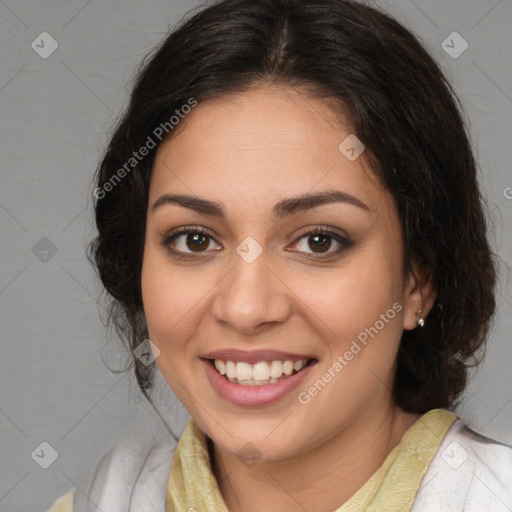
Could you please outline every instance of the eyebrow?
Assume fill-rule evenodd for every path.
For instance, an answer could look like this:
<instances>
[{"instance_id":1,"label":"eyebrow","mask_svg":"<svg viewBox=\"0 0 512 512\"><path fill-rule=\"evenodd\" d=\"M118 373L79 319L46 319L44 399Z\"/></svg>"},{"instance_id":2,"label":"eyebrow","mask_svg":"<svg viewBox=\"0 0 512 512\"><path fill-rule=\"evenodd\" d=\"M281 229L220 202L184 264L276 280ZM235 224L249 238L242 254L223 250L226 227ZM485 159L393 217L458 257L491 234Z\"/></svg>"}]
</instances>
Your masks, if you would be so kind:
<instances>
[{"instance_id":1,"label":"eyebrow","mask_svg":"<svg viewBox=\"0 0 512 512\"><path fill-rule=\"evenodd\" d=\"M335 190L331 190L313 194L305 194L284 199L275 204L273 208L273 216L276 221L293 214L311 209L323 205L341 202L355 206L369 212L371 211L367 205L355 197L347 193ZM192 196L177 194L165 194L156 200L152 207L153 211L167 204L176 204L193 210L199 213L207 215L215 216L222 219L226 219L225 209L221 203Z\"/></svg>"}]
</instances>

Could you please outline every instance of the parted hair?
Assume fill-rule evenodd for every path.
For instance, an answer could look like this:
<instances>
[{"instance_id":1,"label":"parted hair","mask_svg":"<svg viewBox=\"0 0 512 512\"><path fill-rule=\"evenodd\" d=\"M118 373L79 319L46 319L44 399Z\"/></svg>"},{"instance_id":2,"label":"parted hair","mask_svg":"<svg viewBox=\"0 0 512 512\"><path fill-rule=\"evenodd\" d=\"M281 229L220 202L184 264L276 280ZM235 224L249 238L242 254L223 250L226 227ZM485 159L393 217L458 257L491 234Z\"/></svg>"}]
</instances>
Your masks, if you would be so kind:
<instances>
[{"instance_id":1,"label":"parted hair","mask_svg":"<svg viewBox=\"0 0 512 512\"><path fill-rule=\"evenodd\" d=\"M319 97L337 100L357 137L364 143L373 173L393 195L403 229L405 270L410 270L414 262L420 263L429 275L438 297L423 326L402 333L394 383L394 402L407 412L422 413L437 407L454 407L466 385L468 370L481 360L495 310L496 262L489 244L484 200L478 186L478 169L463 113L463 107L448 80L420 40L395 19L377 9L351 0L222 0L193 11L142 61L134 76L129 103L116 124L96 172L95 187L102 190L156 129L192 98L199 102L267 83L307 88ZM107 193L93 197L98 235L89 244L88 254L108 294L108 320L132 355L127 369L134 370L138 384L149 401L155 366L142 364L133 351L148 336L141 293L141 274L150 179L158 144L147 157L137 162Z\"/></svg>"}]
</instances>

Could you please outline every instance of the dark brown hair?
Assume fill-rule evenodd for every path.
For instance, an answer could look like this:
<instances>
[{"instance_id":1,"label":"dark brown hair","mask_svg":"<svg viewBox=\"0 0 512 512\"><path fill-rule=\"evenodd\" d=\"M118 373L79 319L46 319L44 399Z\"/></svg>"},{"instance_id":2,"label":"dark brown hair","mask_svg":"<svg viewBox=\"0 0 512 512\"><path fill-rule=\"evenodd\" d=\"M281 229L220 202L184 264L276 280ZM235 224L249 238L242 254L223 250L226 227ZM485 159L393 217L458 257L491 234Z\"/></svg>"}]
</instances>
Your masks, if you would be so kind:
<instances>
[{"instance_id":1,"label":"dark brown hair","mask_svg":"<svg viewBox=\"0 0 512 512\"><path fill-rule=\"evenodd\" d=\"M338 100L372 161L372 170L396 200L405 240L405 263L409 270L412 262L420 262L429 271L438 298L423 327L403 332L398 357L394 393L395 403L408 412L423 413L433 408L453 406L466 385L468 367L478 361L495 309L495 266L487 238L484 205L478 186L476 163L461 112L461 104L441 70L418 39L394 19L376 9L350 0L224 0L209 6L190 16L142 63L137 75L127 110L118 123L96 173L95 213L98 235L89 246L89 255L111 299L109 321L132 353L131 363L139 385L147 398L155 366L144 366L132 352L148 335L144 317L140 281L151 169L157 147L114 183L113 178L150 136L192 97L199 102L268 82L316 90L317 95Z\"/></svg>"}]
</instances>

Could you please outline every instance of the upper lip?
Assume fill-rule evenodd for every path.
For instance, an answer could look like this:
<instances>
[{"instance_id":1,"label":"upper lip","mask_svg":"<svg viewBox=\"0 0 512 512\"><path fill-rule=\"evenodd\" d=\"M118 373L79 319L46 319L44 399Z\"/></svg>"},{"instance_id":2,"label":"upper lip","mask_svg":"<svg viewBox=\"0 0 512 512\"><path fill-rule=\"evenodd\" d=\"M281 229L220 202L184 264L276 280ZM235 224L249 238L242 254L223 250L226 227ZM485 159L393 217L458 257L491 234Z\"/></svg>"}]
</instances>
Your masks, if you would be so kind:
<instances>
[{"instance_id":1,"label":"upper lip","mask_svg":"<svg viewBox=\"0 0 512 512\"><path fill-rule=\"evenodd\" d=\"M276 360L285 361L289 360L294 361L315 359L309 355L284 352L277 351L272 349L251 351L246 351L235 349L223 349L210 352L200 356L205 359L217 359L227 361L225 360L236 362L245 362L251 364L255 364L264 361L274 361Z\"/></svg>"}]
</instances>

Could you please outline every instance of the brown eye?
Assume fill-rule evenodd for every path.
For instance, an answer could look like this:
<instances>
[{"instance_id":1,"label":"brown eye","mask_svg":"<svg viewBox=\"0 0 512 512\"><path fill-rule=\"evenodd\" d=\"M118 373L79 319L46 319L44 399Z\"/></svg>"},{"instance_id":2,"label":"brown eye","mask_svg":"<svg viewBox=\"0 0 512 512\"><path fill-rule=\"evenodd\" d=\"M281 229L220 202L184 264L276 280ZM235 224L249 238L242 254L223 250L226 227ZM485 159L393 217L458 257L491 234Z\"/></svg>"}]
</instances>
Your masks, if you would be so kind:
<instances>
[{"instance_id":1,"label":"brown eye","mask_svg":"<svg viewBox=\"0 0 512 512\"><path fill-rule=\"evenodd\" d=\"M186 235L186 245L192 252L198 251L202 251L207 249L209 244L209 236L199 233L194 234L190 234Z\"/></svg>"},{"instance_id":2,"label":"brown eye","mask_svg":"<svg viewBox=\"0 0 512 512\"><path fill-rule=\"evenodd\" d=\"M186 257L194 254L199 255L204 253L211 249L216 250L223 248L217 244L209 233L201 227L182 227L181 229L173 231L163 238L161 242L162 246L166 248L172 254L177 257Z\"/></svg>"},{"instance_id":3,"label":"brown eye","mask_svg":"<svg viewBox=\"0 0 512 512\"><path fill-rule=\"evenodd\" d=\"M331 246L331 237L324 235L310 235L308 238L310 243L308 244L311 249L315 252L323 253L328 250Z\"/></svg>"},{"instance_id":4,"label":"brown eye","mask_svg":"<svg viewBox=\"0 0 512 512\"><path fill-rule=\"evenodd\" d=\"M324 228L315 227L306 229L301 232L295 244L297 251L304 253L310 257L315 254L319 257L323 257L334 256L341 253L345 250L352 246L352 242L348 237L336 232L328 230Z\"/></svg>"}]
</instances>

